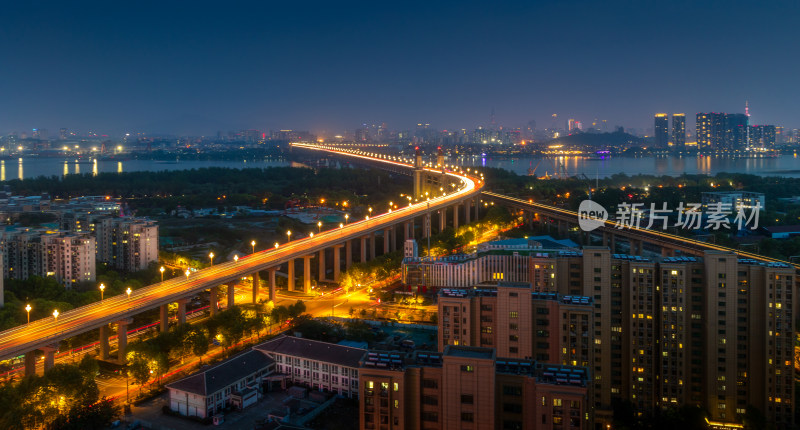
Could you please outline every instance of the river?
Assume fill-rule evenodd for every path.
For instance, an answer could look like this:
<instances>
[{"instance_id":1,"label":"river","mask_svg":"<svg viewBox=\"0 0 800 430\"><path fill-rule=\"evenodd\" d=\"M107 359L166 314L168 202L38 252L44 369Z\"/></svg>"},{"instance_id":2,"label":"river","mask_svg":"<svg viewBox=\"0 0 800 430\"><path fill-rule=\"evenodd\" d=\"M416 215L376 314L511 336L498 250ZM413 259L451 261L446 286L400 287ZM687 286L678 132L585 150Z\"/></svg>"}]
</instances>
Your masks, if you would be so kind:
<instances>
[{"instance_id":1,"label":"river","mask_svg":"<svg viewBox=\"0 0 800 430\"><path fill-rule=\"evenodd\" d=\"M254 160L191 160L181 161L129 160L78 160L67 158L24 157L15 159L0 160L0 181L35 178L41 176L63 176L69 174L82 174L89 173L94 174L110 172L163 171L185 170L209 167L246 168L259 168L289 166L294 165L290 161L279 157Z\"/></svg>"}]
</instances>

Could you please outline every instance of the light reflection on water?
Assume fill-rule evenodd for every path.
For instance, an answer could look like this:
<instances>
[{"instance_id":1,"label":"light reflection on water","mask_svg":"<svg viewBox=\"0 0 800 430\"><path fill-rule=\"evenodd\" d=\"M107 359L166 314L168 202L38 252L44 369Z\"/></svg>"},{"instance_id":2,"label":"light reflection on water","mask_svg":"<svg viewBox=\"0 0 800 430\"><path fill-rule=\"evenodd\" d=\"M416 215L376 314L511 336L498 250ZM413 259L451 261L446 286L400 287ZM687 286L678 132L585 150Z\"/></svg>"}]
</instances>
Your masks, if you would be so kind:
<instances>
[{"instance_id":1,"label":"light reflection on water","mask_svg":"<svg viewBox=\"0 0 800 430\"><path fill-rule=\"evenodd\" d=\"M96 177L99 173L114 172L119 173L141 171L172 171L194 169L207 167L258 168L289 166L289 162L283 159L244 160L184 161L124 160L108 160L86 159L79 161L73 159L51 158L18 158L18 168L15 174L6 171L6 160L0 160L0 181L12 180L21 178L26 179L42 176L61 176L88 172L88 168L82 169L82 164L87 165L91 164L91 174Z\"/></svg>"}]
</instances>

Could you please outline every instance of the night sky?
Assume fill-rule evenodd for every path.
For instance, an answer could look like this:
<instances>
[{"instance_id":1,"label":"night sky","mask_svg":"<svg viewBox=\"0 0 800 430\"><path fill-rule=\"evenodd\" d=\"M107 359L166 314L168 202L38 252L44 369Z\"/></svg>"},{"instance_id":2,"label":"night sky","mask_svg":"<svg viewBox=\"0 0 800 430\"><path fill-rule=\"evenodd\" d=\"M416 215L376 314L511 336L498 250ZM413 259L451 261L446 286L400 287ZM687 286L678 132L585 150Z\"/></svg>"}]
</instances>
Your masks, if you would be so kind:
<instances>
[{"instance_id":1,"label":"night sky","mask_svg":"<svg viewBox=\"0 0 800 430\"><path fill-rule=\"evenodd\" d=\"M201 1L4 2L0 30L0 133L46 128L54 135L60 127L111 134L136 131L205 134L244 128L270 129L351 130L361 123L386 123L392 129L412 129L420 121L438 128L471 128L488 124L493 107L499 125L522 127L534 119L539 128L550 127L556 112L560 128L569 117L589 124L595 118L608 120L609 129L615 125L640 128L651 127L654 112L686 112L691 132L697 111L743 112L745 100L750 100L752 122L798 127L798 91L800 2L794 1L564 1L517 2L377 2L353 3Z\"/></svg>"}]
</instances>

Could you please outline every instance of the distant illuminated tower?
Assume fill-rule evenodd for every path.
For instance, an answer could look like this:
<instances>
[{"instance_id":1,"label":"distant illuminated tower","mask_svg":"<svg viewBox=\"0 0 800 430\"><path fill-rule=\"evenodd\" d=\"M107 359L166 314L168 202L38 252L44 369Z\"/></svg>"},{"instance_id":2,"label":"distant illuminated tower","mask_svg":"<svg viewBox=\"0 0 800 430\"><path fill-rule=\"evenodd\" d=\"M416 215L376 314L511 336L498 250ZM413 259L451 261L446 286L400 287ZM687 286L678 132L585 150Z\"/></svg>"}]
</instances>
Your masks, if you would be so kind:
<instances>
[{"instance_id":1,"label":"distant illuminated tower","mask_svg":"<svg viewBox=\"0 0 800 430\"><path fill-rule=\"evenodd\" d=\"M668 147L669 131L669 119L667 113L656 113L654 121L654 127L655 147L658 149L663 149Z\"/></svg>"},{"instance_id":2,"label":"distant illuminated tower","mask_svg":"<svg viewBox=\"0 0 800 430\"><path fill-rule=\"evenodd\" d=\"M686 134L685 129L685 114L681 113L676 113L672 115L672 136L673 148L677 151L681 151L685 149Z\"/></svg>"}]
</instances>

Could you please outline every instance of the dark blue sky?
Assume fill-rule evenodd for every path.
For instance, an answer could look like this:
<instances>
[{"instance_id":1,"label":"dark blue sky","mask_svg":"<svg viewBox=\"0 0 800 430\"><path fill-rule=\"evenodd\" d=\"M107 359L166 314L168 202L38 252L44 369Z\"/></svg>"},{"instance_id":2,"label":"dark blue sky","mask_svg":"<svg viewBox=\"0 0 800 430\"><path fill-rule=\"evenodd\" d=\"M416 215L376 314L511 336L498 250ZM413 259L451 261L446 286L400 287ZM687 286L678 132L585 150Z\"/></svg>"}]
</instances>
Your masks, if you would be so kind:
<instances>
[{"instance_id":1,"label":"dark blue sky","mask_svg":"<svg viewBox=\"0 0 800 430\"><path fill-rule=\"evenodd\" d=\"M203 133L240 128L334 130L351 129L363 122L386 122L392 129L410 129L418 122L428 122L438 128L470 128L487 123L493 106L499 124L516 127L535 119L541 128L552 125L551 114L557 113L560 126L570 116L589 124L594 118L607 119L610 126L651 127L654 112L686 112L691 119L697 111L742 111L746 98L750 101L753 122L798 127L798 93L800 1L579 1L557 0L519 2L342 2L190 1L16 2L4 4L0 32L0 132L21 131L39 127L54 133L60 127L114 134L127 131Z\"/></svg>"}]
</instances>

